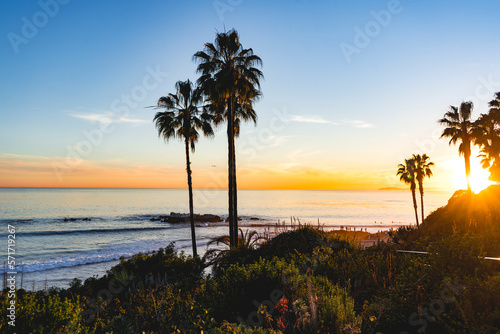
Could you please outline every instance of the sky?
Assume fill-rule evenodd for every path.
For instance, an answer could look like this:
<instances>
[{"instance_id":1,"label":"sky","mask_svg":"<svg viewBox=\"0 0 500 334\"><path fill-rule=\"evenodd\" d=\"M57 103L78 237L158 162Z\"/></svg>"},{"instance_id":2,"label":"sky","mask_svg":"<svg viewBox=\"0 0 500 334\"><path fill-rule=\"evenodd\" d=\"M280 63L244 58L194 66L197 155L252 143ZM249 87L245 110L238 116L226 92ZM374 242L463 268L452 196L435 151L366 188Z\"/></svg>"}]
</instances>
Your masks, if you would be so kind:
<instances>
[{"instance_id":1,"label":"sky","mask_svg":"<svg viewBox=\"0 0 500 334\"><path fill-rule=\"evenodd\" d=\"M286 1L234 0L139 1L55 0L25 1L5 0L0 3L0 115L0 187L69 187L186 188L184 145L181 141L165 142L159 138L152 120L158 110L152 109L159 97L175 91L176 80L197 80L196 64L191 57L208 42L213 42L216 33L235 28L239 33L243 47L252 49L263 61L262 98L254 106L258 116L257 124L244 124L237 142L238 187L244 189L375 189L404 186L396 176L397 165L415 153L426 153L435 164L433 177L425 182L428 189L449 191L465 185L463 159L458 157L457 148L439 137L443 129L437 122L450 107L470 99L475 104L473 119L487 111L487 104L500 89L499 1L428 1L424 0L338 1L290 0ZM225 127L221 125L213 139L201 138L192 157L193 183L196 188L225 188L227 184L227 142ZM479 174L477 163L473 160L473 173Z\"/></svg>"}]
</instances>

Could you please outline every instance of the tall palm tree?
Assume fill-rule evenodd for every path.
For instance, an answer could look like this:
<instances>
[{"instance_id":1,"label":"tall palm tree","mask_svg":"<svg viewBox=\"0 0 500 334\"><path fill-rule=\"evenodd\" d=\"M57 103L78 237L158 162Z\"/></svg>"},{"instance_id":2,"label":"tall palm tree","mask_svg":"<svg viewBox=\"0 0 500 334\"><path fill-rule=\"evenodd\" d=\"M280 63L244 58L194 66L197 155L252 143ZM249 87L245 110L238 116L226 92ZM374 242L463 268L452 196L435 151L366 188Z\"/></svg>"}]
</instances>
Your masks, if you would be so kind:
<instances>
[{"instance_id":1,"label":"tall palm tree","mask_svg":"<svg viewBox=\"0 0 500 334\"><path fill-rule=\"evenodd\" d=\"M425 154L421 155L419 154L415 155L411 156L415 163L416 175L416 180L418 184L421 200L421 218L422 224L424 221L424 200L423 202L424 192L423 183L425 176L430 178L433 174L432 173L431 167L434 166L434 163L429 161L431 159Z\"/></svg>"},{"instance_id":2,"label":"tall palm tree","mask_svg":"<svg viewBox=\"0 0 500 334\"><path fill-rule=\"evenodd\" d=\"M444 114L444 117L438 121L442 125L446 126L441 136L442 137L450 138L449 145L455 144L459 141L459 155L464 155L466 176L467 182L467 188L468 192L471 192L470 177L470 167L471 145L474 141L473 128L473 123L471 120L471 114L473 110L473 103L469 101L470 102L462 102L459 108L450 105L450 110Z\"/></svg>"},{"instance_id":3,"label":"tall palm tree","mask_svg":"<svg viewBox=\"0 0 500 334\"><path fill-rule=\"evenodd\" d=\"M418 213L417 213L416 190L416 170L415 161L412 159L405 159L405 164L398 164L397 176L400 175L400 180L406 184L410 184L410 188L412 193L413 204L414 208L417 227L419 226Z\"/></svg>"},{"instance_id":4,"label":"tall palm tree","mask_svg":"<svg viewBox=\"0 0 500 334\"><path fill-rule=\"evenodd\" d=\"M236 247L238 243L237 189L236 172L235 138L239 133L239 126L241 121L251 121L256 122L257 116L252 106L261 95L260 86L260 80L263 76L262 72L255 67L263 65L261 59L253 53L253 49L244 49L240 42L237 31L233 30L216 34L215 43L207 43L202 51L196 52L193 58L198 64L197 71L201 75L198 81L204 93L210 101L212 112L216 115L215 120L216 124L227 122L228 152L228 192L230 239L232 247Z\"/></svg>"},{"instance_id":5,"label":"tall palm tree","mask_svg":"<svg viewBox=\"0 0 500 334\"><path fill-rule=\"evenodd\" d=\"M198 88L194 88L191 80L179 81L175 84L176 92L175 94L170 93L166 96L161 97L157 103L157 107L166 109L166 111L156 113L154 120L159 136L164 138L165 141L175 138L183 139L185 144L186 164L187 178L189 193L189 204L192 242L193 256L197 256L193 201L192 178L190 155L190 151L195 152L195 143L198 142L200 129L205 136L213 136L214 132L211 126L212 116L201 105L203 101L201 90Z\"/></svg>"},{"instance_id":6,"label":"tall palm tree","mask_svg":"<svg viewBox=\"0 0 500 334\"><path fill-rule=\"evenodd\" d=\"M500 93L496 93L496 98L489 103L490 109L487 114L481 114L477 121L475 123L475 130L476 142L481 148L480 155L482 166L484 169L488 168L490 172L490 180L496 181L500 181Z\"/></svg>"}]
</instances>

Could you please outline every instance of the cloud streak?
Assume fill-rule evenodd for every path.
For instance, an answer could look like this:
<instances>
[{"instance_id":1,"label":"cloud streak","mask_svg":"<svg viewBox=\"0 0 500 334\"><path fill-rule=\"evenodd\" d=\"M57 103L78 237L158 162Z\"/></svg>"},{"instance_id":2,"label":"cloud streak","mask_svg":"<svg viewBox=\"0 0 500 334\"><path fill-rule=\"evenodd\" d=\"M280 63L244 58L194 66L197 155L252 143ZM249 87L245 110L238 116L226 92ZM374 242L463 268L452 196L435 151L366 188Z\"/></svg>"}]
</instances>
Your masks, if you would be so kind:
<instances>
[{"instance_id":1,"label":"cloud streak","mask_svg":"<svg viewBox=\"0 0 500 334\"><path fill-rule=\"evenodd\" d=\"M294 122L307 123L320 124L341 125L349 125L355 128L373 128L374 125L362 120L345 120L338 122L333 121L325 119L319 116L313 115L292 115L288 121Z\"/></svg>"},{"instance_id":2,"label":"cloud streak","mask_svg":"<svg viewBox=\"0 0 500 334\"><path fill-rule=\"evenodd\" d=\"M138 124L150 122L147 120L132 118L127 115L122 116L118 116L112 112L104 112L102 113L74 113L69 115L72 117L85 120L87 121L96 122L103 124L120 123L125 123Z\"/></svg>"},{"instance_id":3,"label":"cloud streak","mask_svg":"<svg viewBox=\"0 0 500 334\"><path fill-rule=\"evenodd\" d=\"M344 123L349 124L356 128L372 128L374 127L373 124L371 124L367 122L360 120L346 120L348 121L344 121Z\"/></svg>"},{"instance_id":4,"label":"cloud streak","mask_svg":"<svg viewBox=\"0 0 500 334\"><path fill-rule=\"evenodd\" d=\"M296 122L307 123L326 124L339 125L339 123L338 123L323 119L322 117L312 115L308 116L296 115L292 115L292 116L289 121Z\"/></svg>"}]
</instances>

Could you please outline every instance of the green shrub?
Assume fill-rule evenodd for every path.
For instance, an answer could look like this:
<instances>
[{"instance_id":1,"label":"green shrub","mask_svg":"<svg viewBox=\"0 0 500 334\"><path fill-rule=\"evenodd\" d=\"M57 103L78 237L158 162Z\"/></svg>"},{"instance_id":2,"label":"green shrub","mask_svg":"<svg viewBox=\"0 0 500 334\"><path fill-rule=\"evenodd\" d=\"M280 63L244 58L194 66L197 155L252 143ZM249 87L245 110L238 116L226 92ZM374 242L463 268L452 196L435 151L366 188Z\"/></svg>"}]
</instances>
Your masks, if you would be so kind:
<instances>
[{"instance_id":1,"label":"green shrub","mask_svg":"<svg viewBox=\"0 0 500 334\"><path fill-rule=\"evenodd\" d=\"M318 328L321 333L361 333L361 317L356 315L354 308L354 300L346 289L332 284L325 278L320 277L312 279L318 299Z\"/></svg>"},{"instance_id":2,"label":"green shrub","mask_svg":"<svg viewBox=\"0 0 500 334\"><path fill-rule=\"evenodd\" d=\"M152 289L144 289L138 290L132 293L127 301L123 303L123 317L126 321L120 320L117 325L132 325L135 329L135 333L149 332L158 333L192 332L193 333L199 332L204 329L209 328L215 324L210 318L207 311L202 308L196 301L192 294L178 289L172 283ZM117 326L116 320L108 326Z\"/></svg>"},{"instance_id":3,"label":"green shrub","mask_svg":"<svg viewBox=\"0 0 500 334\"><path fill-rule=\"evenodd\" d=\"M280 259L275 258L271 260L262 259L255 263L247 265L232 265L228 268L222 271L219 275L212 277L206 279L202 289L202 294L200 302L208 307L216 320L221 321L226 320L230 322L247 322L253 316L259 319L256 312L262 301L267 300L274 304L282 297L286 282L284 282L288 274L295 275L299 272L293 265ZM249 323L256 323L262 321L256 320Z\"/></svg>"},{"instance_id":4,"label":"green shrub","mask_svg":"<svg viewBox=\"0 0 500 334\"><path fill-rule=\"evenodd\" d=\"M259 249L259 253L261 256L270 258L274 256L284 258L295 254L312 255L315 248L323 246L338 250L343 249L347 249L351 250L356 248L357 246L345 238L335 237L328 233L320 229L309 226L304 226L294 230L285 232L278 235L262 245Z\"/></svg>"},{"instance_id":5,"label":"green shrub","mask_svg":"<svg viewBox=\"0 0 500 334\"><path fill-rule=\"evenodd\" d=\"M73 301L67 298L61 299L58 295L46 296L39 294L27 293L16 298L16 315L15 327L8 325L9 320L5 313L10 301L6 293L2 293L1 297L1 310L0 329L5 333L53 333L57 334L68 333L83 332L80 323L80 314L79 299L77 298Z\"/></svg>"},{"instance_id":6,"label":"green shrub","mask_svg":"<svg viewBox=\"0 0 500 334\"><path fill-rule=\"evenodd\" d=\"M251 328L243 324L238 324L230 323L224 320L220 327L212 329L208 332L211 334L280 334L281 332L270 329L266 329L259 327L255 328Z\"/></svg>"}]
</instances>

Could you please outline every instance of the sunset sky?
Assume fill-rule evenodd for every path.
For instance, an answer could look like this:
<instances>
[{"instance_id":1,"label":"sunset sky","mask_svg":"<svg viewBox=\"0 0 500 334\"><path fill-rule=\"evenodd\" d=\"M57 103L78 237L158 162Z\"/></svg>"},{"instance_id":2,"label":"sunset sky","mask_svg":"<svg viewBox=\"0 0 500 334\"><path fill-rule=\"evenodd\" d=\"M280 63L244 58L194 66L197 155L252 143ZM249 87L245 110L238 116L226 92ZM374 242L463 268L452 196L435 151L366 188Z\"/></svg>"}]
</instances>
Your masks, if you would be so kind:
<instances>
[{"instance_id":1,"label":"sunset sky","mask_svg":"<svg viewBox=\"0 0 500 334\"><path fill-rule=\"evenodd\" d=\"M427 153L435 163L434 177L426 182L429 189L450 191L465 185L463 161L445 139L438 139L442 129L437 123L449 107L470 99L475 105L473 119L487 111L487 104L500 89L499 1L312 1L192 0L186 1L58 0L25 1L5 0L0 5L1 52L0 75L0 187L117 187L186 188L184 145L179 140L166 143L159 139L152 120L156 110L149 108L162 96L173 91L176 80L197 79L192 55L207 42L213 42L216 32L236 28L244 47L253 49L263 60L262 99L254 106L259 118L257 125L246 124L237 140L238 188L291 189L375 189L389 187L405 187L395 176L397 165L414 153ZM201 138L192 159L194 186L200 188L227 187L227 142L224 126L218 129L214 139Z\"/></svg>"}]
</instances>

